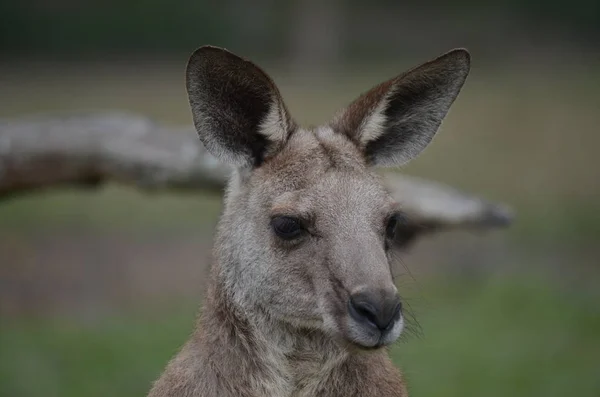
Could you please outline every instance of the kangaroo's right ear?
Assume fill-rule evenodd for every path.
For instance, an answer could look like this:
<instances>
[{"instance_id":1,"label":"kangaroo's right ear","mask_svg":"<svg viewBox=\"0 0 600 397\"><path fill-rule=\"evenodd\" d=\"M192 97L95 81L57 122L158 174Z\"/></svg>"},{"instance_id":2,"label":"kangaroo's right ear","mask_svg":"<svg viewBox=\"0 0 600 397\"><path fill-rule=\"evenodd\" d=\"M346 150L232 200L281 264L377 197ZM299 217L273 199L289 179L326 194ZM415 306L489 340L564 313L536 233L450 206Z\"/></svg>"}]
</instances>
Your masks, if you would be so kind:
<instances>
[{"instance_id":1,"label":"kangaroo's right ear","mask_svg":"<svg viewBox=\"0 0 600 397\"><path fill-rule=\"evenodd\" d=\"M203 46L193 53L188 63L186 73L186 85L195 127L201 140L211 154L227 163L239 166L259 166L264 159L282 147L294 126L277 88L271 78L255 64L239 57L224 49L211 46Z\"/></svg>"}]
</instances>

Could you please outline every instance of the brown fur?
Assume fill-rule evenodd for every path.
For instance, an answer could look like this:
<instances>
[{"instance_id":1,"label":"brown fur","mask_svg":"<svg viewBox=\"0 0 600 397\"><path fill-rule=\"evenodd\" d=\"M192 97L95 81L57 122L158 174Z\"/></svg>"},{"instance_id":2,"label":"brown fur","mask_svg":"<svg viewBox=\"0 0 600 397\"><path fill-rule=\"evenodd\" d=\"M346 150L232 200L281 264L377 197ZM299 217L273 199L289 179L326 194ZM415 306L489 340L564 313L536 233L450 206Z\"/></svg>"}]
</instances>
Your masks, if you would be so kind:
<instances>
[{"instance_id":1,"label":"brown fur","mask_svg":"<svg viewBox=\"0 0 600 397\"><path fill-rule=\"evenodd\" d=\"M225 207L217 232L209 291L194 333L154 385L149 397L236 396L248 397L359 396L405 397L407 393L400 372L392 365L385 347L396 340L402 329L402 317L391 323L388 331L376 333L348 314L351 298L368 291L374 302L383 302L397 292L392 280L386 228L391 215L400 210L370 166L412 157L428 143L459 90L468 69L464 52L451 54L411 73L406 86L403 77L391 80L355 102L330 125L308 130L295 127L274 85L266 74L249 62L215 47L203 47L193 55L188 68L188 92L199 134L211 152L237 166L226 192ZM278 216L291 216L302 222L303 235L290 241L277 237L269 221ZM367 149L376 141L383 139L389 144L381 149ZM406 140L393 138L404 133ZM414 106L407 91L416 99Z\"/></svg>"}]
</instances>

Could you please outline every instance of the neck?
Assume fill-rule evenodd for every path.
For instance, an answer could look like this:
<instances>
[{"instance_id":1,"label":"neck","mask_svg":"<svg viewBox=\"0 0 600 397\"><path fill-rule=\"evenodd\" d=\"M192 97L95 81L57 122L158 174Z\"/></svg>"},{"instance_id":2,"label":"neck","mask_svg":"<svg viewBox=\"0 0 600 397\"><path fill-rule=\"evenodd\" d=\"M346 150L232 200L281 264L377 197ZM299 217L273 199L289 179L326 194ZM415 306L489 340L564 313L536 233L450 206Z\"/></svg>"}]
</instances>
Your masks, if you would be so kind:
<instances>
[{"instance_id":1,"label":"neck","mask_svg":"<svg viewBox=\"0 0 600 397\"><path fill-rule=\"evenodd\" d=\"M360 396L378 395L384 397L406 397L406 392L399 373L393 366L384 350L360 353L347 351L323 333L315 330L301 330L270 318L267 313L243 310L227 290L225 281L218 277L218 272L213 272L213 278L195 332L179 353L169 364L162 377L158 380L149 397L181 397L185 396L204 397L214 396L227 397L239 396L244 397L270 396L275 397L305 397L318 395L323 397Z\"/></svg>"},{"instance_id":2,"label":"neck","mask_svg":"<svg viewBox=\"0 0 600 397\"><path fill-rule=\"evenodd\" d=\"M206 346L218 355L218 363L213 363L224 373L233 370L232 379L251 378L257 387L266 389L255 392L258 395L289 396L300 388L306 387L317 379L321 379L347 359L349 355L345 350L322 332L313 330L302 330L271 318L267 313L241 309L226 288L226 283L217 276L213 281L203 308L203 313L199 320L196 333Z\"/></svg>"}]
</instances>

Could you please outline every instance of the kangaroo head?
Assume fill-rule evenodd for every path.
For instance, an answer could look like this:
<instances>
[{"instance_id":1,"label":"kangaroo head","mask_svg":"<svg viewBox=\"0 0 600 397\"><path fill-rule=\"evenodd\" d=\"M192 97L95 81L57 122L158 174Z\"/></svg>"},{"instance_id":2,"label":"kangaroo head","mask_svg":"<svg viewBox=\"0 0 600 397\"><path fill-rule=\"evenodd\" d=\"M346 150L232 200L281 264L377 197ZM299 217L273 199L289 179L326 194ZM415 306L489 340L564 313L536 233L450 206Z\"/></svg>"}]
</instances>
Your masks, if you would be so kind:
<instances>
[{"instance_id":1,"label":"kangaroo head","mask_svg":"<svg viewBox=\"0 0 600 397\"><path fill-rule=\"evenodd\" d=\"M195 126L203 143L212 154L236 169L229 184L215 248L218 279L235 304L250 316L266 316L289 327L320 331L343 344L365 348L375 348L395 342L403 328L402 305L390 271L390 243L403 218L402 209L387 192L374 168L402 165L418 155L431 141L469 73L470 57L465 49L454 50L379 85L364 94L339 113L329 124L310 129L302 128L293 121L273 80L256 65L223 49L205 46L193 53L187 68L187 89Z\"/></svg>"}]
</instances>

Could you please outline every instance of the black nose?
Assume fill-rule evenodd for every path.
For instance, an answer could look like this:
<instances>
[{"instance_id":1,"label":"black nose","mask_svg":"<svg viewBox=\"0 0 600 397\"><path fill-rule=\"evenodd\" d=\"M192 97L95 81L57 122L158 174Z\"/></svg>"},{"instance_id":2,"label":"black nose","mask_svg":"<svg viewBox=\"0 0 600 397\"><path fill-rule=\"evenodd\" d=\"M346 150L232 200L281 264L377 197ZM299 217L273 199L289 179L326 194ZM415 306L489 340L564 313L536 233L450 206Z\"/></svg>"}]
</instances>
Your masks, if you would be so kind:
<instances>
[{"instance_id":1,"label":"black nose","mask_svg":"<svg viewBox=\"0 0 600 397\"><path fill-rule=\"evenodd\" d=\"M400 317L402 306L399 296L395 294L386 298L375 297L375 294L363 293L358 293L350 297L349 304L349 313L356 321L370 325L382 331L386 331L392 328L394 324Z\"/></svg>"}]
</instances>

